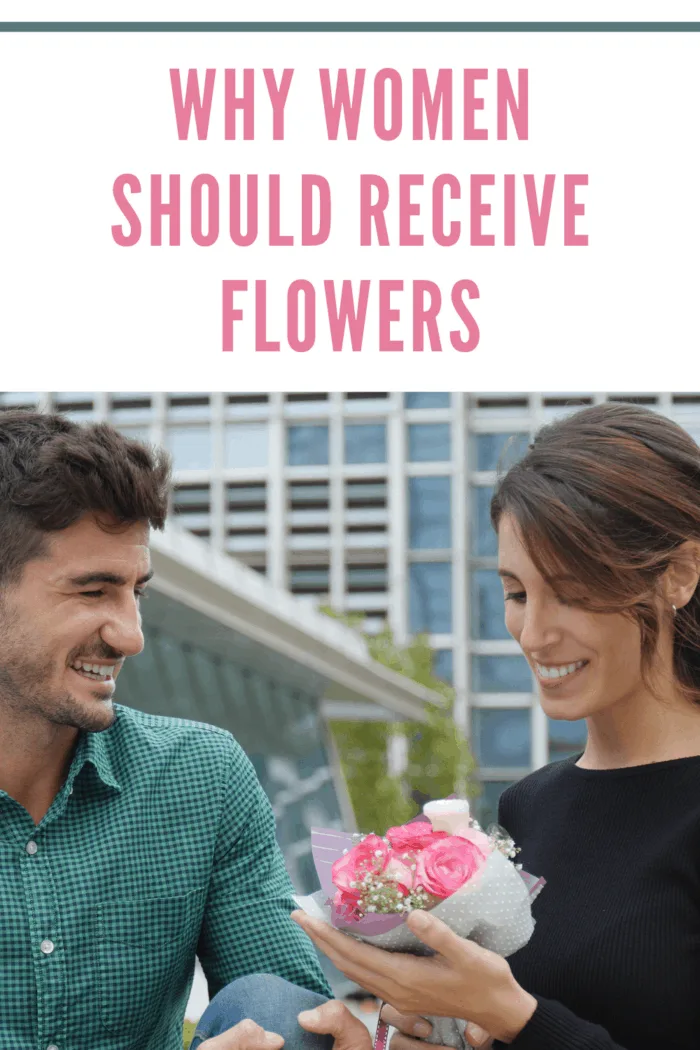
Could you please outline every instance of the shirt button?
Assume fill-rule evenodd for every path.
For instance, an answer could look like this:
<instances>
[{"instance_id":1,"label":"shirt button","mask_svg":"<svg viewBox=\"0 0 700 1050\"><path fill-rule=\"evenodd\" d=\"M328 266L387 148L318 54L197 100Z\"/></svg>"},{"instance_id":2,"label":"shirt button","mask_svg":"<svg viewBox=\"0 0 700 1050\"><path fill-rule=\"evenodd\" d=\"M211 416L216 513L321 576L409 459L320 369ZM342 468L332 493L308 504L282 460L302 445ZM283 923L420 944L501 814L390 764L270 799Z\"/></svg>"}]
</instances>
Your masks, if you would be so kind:
<instances>
[{"instance_id":1,"label":"shirt button","mask_svg":"<svg viewBox=\"0 0 700 1050\"><path fill-rule=\"evenodd\" d=\"M49 955L53 952L55 947L54 942L49 939L44 939L40 945L40 949L45 955Z\"/></svg>"},{"instance_id":2,"label":"shirt button","mask_svg":"<svg viewBox=\"0 0 700 1050\"><path fill-rule=\"evenodd\" d=\"M51 1044L45 1049L48 1050L59 1050L59 1049L55 1044Z\"/></svg>"},{"instance_id":3,"label":"shirt button","mask_svg":"<svg viewBox=\"0 0 700 1050\"><path fill-rule=\"evenodd\" d=\"M32 856L36 854L38 850L38 846L36 842L32 840L28 842L25 848L27 853Z\"/></svg>"}]
</instances>

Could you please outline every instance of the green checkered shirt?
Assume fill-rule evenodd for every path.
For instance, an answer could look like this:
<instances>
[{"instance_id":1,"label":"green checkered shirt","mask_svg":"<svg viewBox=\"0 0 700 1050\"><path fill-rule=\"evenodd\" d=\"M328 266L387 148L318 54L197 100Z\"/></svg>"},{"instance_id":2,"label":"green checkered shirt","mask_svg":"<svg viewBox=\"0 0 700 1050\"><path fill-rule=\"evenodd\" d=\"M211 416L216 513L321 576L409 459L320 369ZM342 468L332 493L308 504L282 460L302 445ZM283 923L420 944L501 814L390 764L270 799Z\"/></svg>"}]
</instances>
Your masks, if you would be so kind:
<instances>
[{"instance_id":1,"label":"green checkered shirt","mask_svg":"<svg viewBox=\"0 0 700 1050\"><path fill-rule=\"evenodd\" d=\"M273 972L303 987L330 995L310 941L289 917L293 890L276 842L272 810L247 757L228 732L199 723L148 715L118 705L116 722L106 732L81 735L66 782L38 827L19 803L0 790L0 1050L182 1050L182 1026L197 953L207 977L211 996L239 975Z\"/></svg>"}]
</instances>

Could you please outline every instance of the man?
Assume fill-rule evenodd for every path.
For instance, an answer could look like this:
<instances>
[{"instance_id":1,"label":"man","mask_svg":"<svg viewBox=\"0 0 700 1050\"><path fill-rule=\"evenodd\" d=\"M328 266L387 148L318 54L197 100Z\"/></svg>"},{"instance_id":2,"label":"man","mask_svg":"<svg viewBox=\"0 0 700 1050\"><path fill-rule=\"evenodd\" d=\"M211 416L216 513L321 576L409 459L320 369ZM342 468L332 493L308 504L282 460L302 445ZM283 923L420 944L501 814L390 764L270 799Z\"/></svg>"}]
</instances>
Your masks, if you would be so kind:
<instances>
[{"instance_id":1,"label":"man","mask_svg":"<svg viewBox=\"0 0 700 1050\"><path fill-rule=\"evenodd\" d=\"M0 416L0 1016L0 1050L179 1050L195 955L201 960L213 999L195 1041L200 1050L252 1050L256 1047L321 1048L333 1044L323 1033L335 1035L335 1050L362 1046L367 1032L338 1004L325 1002L329 992L310 941L291 919L292 888L276 843L271 809L249 762L229 733L198 723L147 715L114 703L116 681L124 661L143 649L139 604L151 577L148 544L150 528L163 528L170 488L168 456L130 441L106 424L80 426L58 416L8 411ZM296 1021L299 1011L321 1008L307 1024L308 1033ZM274 1035L264 1036L266 1018Z\"/></svg>"}]
</instances>

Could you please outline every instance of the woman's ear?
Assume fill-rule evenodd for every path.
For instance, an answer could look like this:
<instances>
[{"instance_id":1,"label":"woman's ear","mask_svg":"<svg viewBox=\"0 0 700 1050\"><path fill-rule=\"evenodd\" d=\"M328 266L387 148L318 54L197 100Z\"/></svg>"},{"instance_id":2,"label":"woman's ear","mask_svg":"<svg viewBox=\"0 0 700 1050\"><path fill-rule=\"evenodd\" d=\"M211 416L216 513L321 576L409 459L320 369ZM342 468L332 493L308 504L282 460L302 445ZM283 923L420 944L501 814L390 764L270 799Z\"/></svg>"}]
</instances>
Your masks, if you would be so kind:
<instances>
[{"instance_id":1,"label":"woman's ear","mask_svg":"<svg viewBox=\"0 0 700 1050\"><path fill-rule=\"evenodd\" d=\"M681 610L692 598L698 586L700 579L700 543L689 540L680 545L674 553L669 564L662 577L663 594L668 605Z\"/></svg>"}]
</instances>

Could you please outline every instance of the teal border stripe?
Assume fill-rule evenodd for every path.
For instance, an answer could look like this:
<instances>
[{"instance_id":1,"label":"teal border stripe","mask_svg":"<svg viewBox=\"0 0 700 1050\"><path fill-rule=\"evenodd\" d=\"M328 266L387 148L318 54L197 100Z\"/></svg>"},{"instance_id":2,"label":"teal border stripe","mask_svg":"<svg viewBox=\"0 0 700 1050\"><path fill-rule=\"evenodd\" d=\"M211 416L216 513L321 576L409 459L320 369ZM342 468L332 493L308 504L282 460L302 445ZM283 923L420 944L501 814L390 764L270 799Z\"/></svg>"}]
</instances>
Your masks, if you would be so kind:
<instances>
[{"instance_id":1,"label":"teal border stripe","mask_svg":"<svg viewBox=\"0 0 700 1050\"><path fill-rule=\"evenodd\" d=\"M445 22L179 22L49 22L0 22L0 32L117 33L123 32L154 33L279 33L384 33L466 33L507 32L530 33L691 33L700 32L700 22Z\"/></svg>"}]
</instances>

